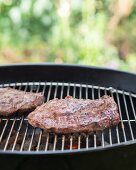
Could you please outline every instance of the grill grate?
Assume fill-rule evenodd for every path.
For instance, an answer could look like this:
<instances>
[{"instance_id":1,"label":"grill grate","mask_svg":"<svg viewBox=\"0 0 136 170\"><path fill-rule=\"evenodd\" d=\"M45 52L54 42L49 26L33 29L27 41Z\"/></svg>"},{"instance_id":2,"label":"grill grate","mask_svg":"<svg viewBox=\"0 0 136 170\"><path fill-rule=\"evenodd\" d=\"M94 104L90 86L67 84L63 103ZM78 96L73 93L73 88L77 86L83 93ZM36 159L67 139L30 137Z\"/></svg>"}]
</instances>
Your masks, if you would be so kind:
<instances>
[{"instance_id":1,"label":"grill grate","mask_svg":"<svg viewBox=\"0 0 136 170\"><path fill-rule=\"evenodd\" d=\"M31 153L29 152L37 153L41 152L42 153L61 153L73 151L92 150L96 150L102 148L106 148L114 146L127 144L136 142L136 95L131 93L115 89L89 85L81 84L66 83L48 82L31 82L29 83L18 83L6 84L0 85L0 87L7 87L7 86L18 89L26 91L37 92L41 92L45 97L45 101L49 101L51 99L56 98L64 98L67 94L77 98L84 98L95 99L100 97L105 94L113 96L118 105L121 121L120 119L120 124L115 127L107 129L101 132L86 134L79 134L59 135L48 133L46 133L42 130L38 128L34 128L28 124L27 120L26 115L21 115L15 114L17 115L6 118L1 116L0 131L0 152L18 152L25 153L23 152Z\"/></svg>"}]
</instances>

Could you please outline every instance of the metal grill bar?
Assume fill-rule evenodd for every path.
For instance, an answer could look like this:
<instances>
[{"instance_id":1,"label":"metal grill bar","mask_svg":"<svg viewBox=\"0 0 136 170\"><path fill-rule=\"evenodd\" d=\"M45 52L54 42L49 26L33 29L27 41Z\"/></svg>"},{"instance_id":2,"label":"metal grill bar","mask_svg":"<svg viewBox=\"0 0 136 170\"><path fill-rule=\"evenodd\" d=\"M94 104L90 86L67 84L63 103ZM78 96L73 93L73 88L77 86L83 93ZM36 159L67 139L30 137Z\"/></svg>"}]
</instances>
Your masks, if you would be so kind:
<instances>
[{"instance_id":1,"label":"metal grill bar","mask_svg":"<svg viewBox=\"0 0 136 170\"><path fill-rule=\"evenodd\" d=\"M8 124L9 120L10 119L7 119L4 127L1 134L0 139L0 143L2 140L3 136Z\"/></svg>"},{"instance_id":2,"label":"metal grill bar","mask_svg":"<svg viewBox=\"0 0 136 170\"><path fill-rule=\"evenodd\" d=\"M104 131L102 131L102 147L104 147ZM98 88L98 100L101 96L101 90L102 89Z\"/></svg>"},{"instance_id":3,"label":"metal grill bar","mask_svg":"<svg viewBox=\"0 0 136 170\"><path fill-rule=\"evenodd\" d=\"M81 135L79 133L78 140L78 150L80 150L81 144ZM83 98L82 97L82 83L80 86L79 95L79 99Z\"/></svg>"},{"instance_id":4,"label":"metal grill bar","mask_svg":"<svg viewBox=\"0 0 136 170\"><path fill-rule=\"evenodd\" d=\"M20 86L22 84L20 83L12 83L8 84L1 84L0 87L9 87L9 86L13 88L14 88L15 84L16 86ZM93 88L98 90L99 87L102 91L103 90L106 88L101 86L88 85L88 88L92 89ZM21 83L25 86L27 84L30 86L34 83L35 85L39 85L39 82L27 82L27 83ZM113 93L116 93L117 89L115 89L112 87L107 87L106 90L108 91L112 90ZM63 85L67 87L69 83L64 83L64 82L62 83L58 82L58 86L62 86ZM51 83L53 85L51 86L56 86L56 82L46 82L46 83L49 87ZM129 94L130 92L125 91L124 94L128 96L129 96ZM123 92L122 90L118 90L118 94L122 94ZM131 92L132 97L136 97L136 94L132 93ZM70 85L72 88L75 84L74 83L70 83ZM83 86L85 89L86 85L87 84L82 84L82 88ZM42 86L43 84L44 86L45 82L40 82ZM77 87L80 87L81 84L76 84Z\"/></svg>"},{"instance_id":5,"label":"metal grill bar","mask_svg":"<svg viewBox=\"0 0 136 170\"><path fill-rule=\"evenodd\" d=\"M32 134L30 142L28 149L28 151L30 151L32 146L32 143L34 138L35 132L35 128L33 128Z\"/></svg>"},{"instance_id":6,"label":"metal grill bar","mask_svg":"<svg viewBox=\"0 0 136 170\"><path fill-rule=\"evenodd\" d=\"M73 136L71 134L70 141L70 150L74 149L72 148L73 146ZM69 96L70 88L70 82L67 87L67 96Z\"/></svg>"},{"instance_id":7,"label":"metal grill bar","mask_svg":"<svg viewBox=\"0 0 136 170\"><path fill-rule=\"evenodd\" d=\"M52 86L52 82L49 87L49 89L47 97L47 103L49 101L51 93ZM49 140L49 135L48 133L46 141L45 150L46 152L48 150Z\"/></svg>"},{"instance_id":8,"label":"metal grill bar","mask_svg":"<svg viewBox=\"0 0 136 170\"><path fill-rule=\"evenodd\" d=\"M64 87L64 83L61 87L61 92L60 99L64 98L63 97Z\"/></svg>"},{"instance_id":9,"label":"metal grill bar","mask_svg":"<svg viewBox=\"0 0 136 170\"><path fill-rule=\"evenodd\" d=\"M28 151L29 152L30 151L32 146L33 140L35 133L35 128L33 128L32 133L31 139L29 144ZM33 83L30 88L30 92L33 92L33 89L35 89L35 83ZM36 89L36 93L39 92L40 84L41 83L39 83Z\"/></svg>"},{"instance_id":10,"label":"metal grill bar","mask_svg":"<svg viewBox=\"0 0 136 170\"><path fill-rule=\"evenodd\" d=\"M89 136L87 134L86 139L86 149L90 148L89 147L89 141L88 143L89 139L88 140Z\"/></svg>"},{"instance_id":11,"label":"metal grill bar","mask_svg":"<svg viewBox=\"0 0 136 170\"><path fill-rule=\"evenodd\" d=\"M94 100L94 86L92 86L92 100Z\"/></svg>"},{"instance_id":12,"label":"metal grill bar","mask_svg":"<svg viewBox=\"0 0 136 170\"><path fill-rule=\"evenodd\" d=\"M96 134L94 134L94 148L96 148Z\"/></svg>"},{"instance_id":13,"label":"metal grill bar","mask_svg":"<svg viewBox=\"0 0 136 170\"><path fill-rule=\"evenodd\" d=\"M56 149L57 137L57 135L55 135L54 140L53 151L57 150Z\"/></svg>"},{"instance_id":14,"label":"metal grill bar","mask_svg":"<svg viewBox=\"0 0 136 170\"><path fill-rule=\"evenodd\" d=\"M47 103L49 101L51 92L52 86L52 82L49 87L49 89L47 99Z\"/></svg>"},{"instance_id":15,"label":"metal grill bar","mask_svg":"<svg viewBox=\"0 0 136 170\"><path fill-rule=\"evenodd\" d=\"M46 81L43 87L42 94L44 95L45 94L46 86L47 86L46 83Z\"/></svg>"},{"instance_id":16,"label":"metal grill bar","mask_svg":"<svg viewBox=\"0 0 136 170\"><path fill-rule=\"evenodd\" d=\"M65 140L65 135L63 135L62 138L62 146L61 150L63 151L64 150Z\"/></svg>"},{"instance_id":17,"label":"metal grill bar","mask_svg":"<svg viewBox=\"0 0 136 170\"><path fill-rule=\"evenodd\" d=\"M122 115L121 107L119 97L118 90L116 90L116 94L118 106L120 115L121 123L122 128L123 132L123 136L126 143L126 134L124 129L124 125Z\"/></svg>"},{"instance_id":18,"label":"metal grill bar","mask_svg":"<svg viewBox=\"0 0 136 170\"><path fill-rule=\"evenodd\" d=\"M126 100L124 93L124 90L123 92L123 96L125 107L127 117L130 130L131 134L132 141L133 139L134 141L134 138L131 125L129 120L129 116L128 111Z\"/></svg>"},{"instance_id":19,"label":"metal grill bar","mask_svg":"<svg viewBox=\"0 0 136 170\"><path fill-rule=\"evenodd\" d=\"M53 151L57 150L56 149L57 139L57 135L55 135L54 140ZM54 97L55 98L56 98L58 90L58 83L57 83L55 88Z\"/></svg>"},{"instance_id":20,"label":"metal grill bar","mask_svg":"<svg viewBox=\"0 0 136 170\"><path fill-rule=\"evenodd\" d=\"M120 140L119 133L119 129L118 124L116 127L117 139L118 144L120 144Z\"/></svg>"},{"instance_id":21,"label":"metal grill bar","mask_svg":"<svg viewBox=\"0 0 136 170\"><path fill-rule=\"evenodd\" d=\"M14 143L12 149L12 153L14 151L18 138L20 132L20 128L21 129L24 118L24 116L22 116L20 120L21 120L20 123L20 124L17 131ZM19 90L23 89L22 88L22 83L19 87ZM25 91L26 92L28 86L26 85L24 92ZM17 119L16 118L16 120L17 120Z\"/></svg>"},{"instance_id":22,"label":"metal grill bar","mask_svg":"<svg viewBox=\"0 0 136 170\"><path fill-rule=\"evenodd\" d=\"M47 136L45 148L45 151L47 151L49 143L49 133Z\"/></svg>"},{"instance_id":23,"label":"metal grill bar","mask_svg":"<svg viewBox=\"0 0 136 170\"><path fill-rule=\"evenodd\" d=\"M86 149L90 148L89 147L89 135L87 135L86 138ZM85 92L85 98L88 99L88 85L86 85Z\"/></svg>"},{"instance_id":24,"label":"metal grill bar","mask_svg":"<svg viewBox=\"0 0 136 170\"><path fill-rule=\"evenodd\" d=\"M133 112L133 114L136 122L136 113L134 107L133 101L132 100L132 96L130 92L129 96L132 108ZM130 119L130 121L131 121L131 120Z\"/></svg>"},{"instance_id":25,"label":"metal grill bar","mask_svg":"<svg viewBox=\"0 0 136 170\"><path fill-rule=\"evenodd\" d=\"M72 150L73 138L73 136L71 136L70 139L70 150Z\"/></svg>"},{"instance_id":26,"label":"metal grill bar","mask_svg":"<svg viewBox=\"0 0 136 170\"><path fill-rule=\"evenodd\" d=\"M20 152L22 152L24 145L27 134L28 130L28 124L27 122L26 127L23 139L22 140L21 149L20 147Z\"/></svg>"},{"instance_id":27,"label":"metal grill bar","mask_svg":"<svg viewBox=\"0 0 136 170\"><path fill-rule=\"evenodd\" d=\"M62 138L62 147L61 148L62 152L63 152L65 144L65 135L63 135ZM64 84L62 84L61 89L60 95L60 99L64 98L63 97L64 89Z\"/></svg>"},{"instance_id":28,"label":"metal grill bar","mask_svg":"<svg viewBox=\"0 0 136 170\"><path fill-rule=\"evenodd\" d=\"M70 88L70 84L68 84L67 89L67 96L69 96Z\"/></svg>"},{"instance_id":29,"label":"metal grill bar","mask_svg":"<svg viewBox=\"0 0 136 170\"><path fill-rule=\"evenodd\" d=\"M74 85L73 96L75 99L76 89L76 85Z\"/></svg>"},{"instance_id":30,"label":"metal grill bar","mask_svg":"<svg viewBox=\"0 0 136 170\"><path fill-rule=\"evenodd\" d=\"M33 128L32 134L29 146L28 151L31 151L33 140L34 139L35 131L37 129ZM36 93L38 93L40 88L40 83L39 83L36 89ZM34 82L32 86L31 87L31 91L30 89L31 93L33 91L33 87L36 86Z\"/></svg>"},{"instance_id":31,"label":"metal grill bar","mask_svg":"<svg viewBox=\"0 0 136 170\"><path fill-rule=\"evenodd\" d=\"M94 148L96 148L96 136L95 132L93 136L94 140L93 138L94 142ZM92 86L92 92L91 97L92 95L92 100L94 100L94 86Z\"/></svg>"},{"instance_id":32,"label":"metal grill bar","mask_svg":"<svg viewBox=\"0 0 136 170\"><path fill-rule=\"evenodd\" d=\"M79 151L81 144L80 146L81 142L81 135L79 135L78 138L78 149Z\"/></svg>"},{"instance_id":33,"label":"metal grill bar","mask_svg":"<svg viewBox=\"0 0 136 170\"><path fill-rule=\"evenodd\" d=\"M39 149L41 141L42 134L42 130L40 130L39 138L38 143L36 149L37 153L39 150Z\"/></svg>"},{"instance_id":34,"label":"metal grill bar","mask_svg":"<svg viewBox=\"0 0 136 170\"><path fill-rule=\"evenodd\" d=\"M12 153L14 151L17 141L20 131L20 129L21 129L24 117L22 117L20 123L16 136L12 149Z\"/></svg>"},{"instance_id":35,"label":"metal grill bar","mask_svg":"<svg viewBox=\"0 0 136 170\"><path fill-rule=\"evenodd\" d=\"M115 145L119 145L123 143L127 143L129 141L136 141L136 114L135 107L133 102L134 98L136 101L136 94L132 94L132 93L114 89L115 88L109 88L89 85L81 84L68 83L52 82L29 82L27 83L16 83L0 85L0 87L5 87L9 86L13 88L16 88L20 90L28 91L41 92L45 97L46 101L57 97L59 98L63 98L67 95L71 95L75 98L84 98L88 99L89 98L93 99L99 98L103 95L110 95L115 98L117 102L120 114L121 122L121 127L119 123L119 125L115 127L105 130L100 133L100 132L92 134L88 134L84 135L79 133L77 137L73 134L69 135L63 135L47 134L42 130L34 128L27 124L27 120L24 116L20 117L9 118L5 117L1 117L0 130L1 128L0 135L0 147L4 152L9 151L13 152L17 150L21 152L26 151L30 152L32 150L36 152L45 151L45 153L51 152L57 152L58 150L62 152L68 150L72 151L73 150L92 149L103 148L109 146L111 147ZM120 97L122 97L123 101L120 100ZM21 137L21 142L19 145L20 139ZM121 103L124 102L124 105ZM20 148L17 147L20 145Z\"/></svg>"},{"instance_id":36,"label":"metal grill bar","mask_svg":"<svg viewBox=\"0 0 136 170\"><path fill-rule=\"evenodd\" d=\"M119 138L119 128L117 124L116 128L117 140L118 145L120 143ZM109 129L110 133L109 131L110 137L110 143L112 147L112 141L111 128ZM114 98L114 96L112 92L112 90L110 90L110 93L113 98ZM106 92L107 94L107 89Z\"/></svg>"},{"instance_id":37,"label":"metal grill bar","mask_svg":"<svg viewBox=\"0 0 136 170\"><path fill-rule=\"evenodd\" d=\"M14 120L10 131L5 145L4 148L4 152L6 150L9 142L10 137L14 127L16 121L16 117Z\"/></svg>"},{"instance_id":38,"label":"metal grill bar","mask_svg":"<svg viewBox=\"0 0 136 170\"><path fill-rule=\"evenodd\" d=\"M20 152L22 152L24 145L24 144L26 137L28 129L28 122L26 125L26 129L23 137L22 142L20 149ZM26 92L28 88L28 82L25 86L24 92L25 91Z\"/></svg>"},{"instance_id":39,"label":"metal grill bar","mask_svg":"<svg viewBox=\"0 0 136 170\"><path fill-rule=\"evenodd\" d=\"M38 153L40 145L43 132L41 129L39 136L38 143L36 148L37 148L36 150ZM46 81L43 87L42 94L44 95L45 94L46 86ZM39 92L39 89L38 90Z\"/></svg>"}]
</instances>

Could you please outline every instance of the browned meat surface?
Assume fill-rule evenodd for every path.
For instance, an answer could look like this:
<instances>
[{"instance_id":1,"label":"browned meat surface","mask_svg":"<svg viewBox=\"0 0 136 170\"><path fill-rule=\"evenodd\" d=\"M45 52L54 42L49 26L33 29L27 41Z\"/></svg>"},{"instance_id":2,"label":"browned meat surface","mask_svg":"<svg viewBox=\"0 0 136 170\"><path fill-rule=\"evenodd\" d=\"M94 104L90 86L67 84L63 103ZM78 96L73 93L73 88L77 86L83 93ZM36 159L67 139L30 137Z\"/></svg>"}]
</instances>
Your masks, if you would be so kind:
<instances>
[{"instance_id":1,"label":"browned meat surface","mask_svg":"<svg viewBox=\"0 0 136 170\"><path fill-rule=\"evenodd\" d=\"M118 124L120 120L117 105L112 97L106 95L97 100L83 99L75 99L69 96L68 96L64 99L54 99L36 108L36 110L32 112L28 115L28 121L32 126L37 127L44 129L48 132L63 133L63 134L67 133L84 132L92 132L104 129Z\"/></svg>"},{"instance_id":2,"label":"browned meat surface","mask_svg":"<svg viewBox=\"0 0 136 170\"><path fill-rule=\"evenodd\" d=\"M38 106L40 106L44 101L44 97L39 93L26 92L10 88L0 88L0 115L6 116L11 115L16 112L23 112L33 110Z\"/></svg>"}]
</instances>

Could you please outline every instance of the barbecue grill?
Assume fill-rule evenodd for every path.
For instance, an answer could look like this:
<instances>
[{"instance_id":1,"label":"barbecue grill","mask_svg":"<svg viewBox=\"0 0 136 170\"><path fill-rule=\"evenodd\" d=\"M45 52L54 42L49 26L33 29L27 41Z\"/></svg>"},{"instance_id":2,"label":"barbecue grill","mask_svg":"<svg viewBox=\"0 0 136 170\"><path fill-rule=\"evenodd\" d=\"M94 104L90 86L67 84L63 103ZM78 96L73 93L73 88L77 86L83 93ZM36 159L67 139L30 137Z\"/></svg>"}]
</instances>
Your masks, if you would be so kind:
<instances>
[{"instance_id":1,"label":"barbecue grill","mask_svg":"<svg viewBox=\"0 0 136 170\"><path fill-rule=\"evenodd\" d=\"M37 168L38 164L42 164L40 158L41 156L46 164L46 166L51 166L56 169L57 164L60 164L57 169L66 169L70 168L75 170L78 166L78 170L84 165L85 170L86 169L91 167L86 163L85 159L89 161L95 161L95 159L100 162L103 160L107 161L99 166L95 164L94 168L111 166L113 160L117 162L117 167L123 161L127 160L128 162L134 160L134 151L136 140L136 75L134 74L101 68L97 68L84 66L66 65L40 64L35 65L24 65L2 66L0 68L0 87L10 87L21 90L35 92L35 93L40 92L45 96L45 101L48 101L54 98L63 98L68 95L78 98L91 99L96 99L106 94L113 97L118 105L120 116L120 123L115 127L109 128L100 132L84 134L85 133L77 134L59 135L51 133L47 133L39 128L34 128L30 125L29 125L26 117L28 113L23 114L15 114L14 116L6 117L1 117L0 130L0 159L1 165L5 168L8 157L9 164L13 165L13 169L16 167L28 167L33 163L32 169ZM53 166L48 163L58 161ZM34 159L39 160L36 165ZM93 168L94 162L90 163ZM31 160L28 164L26 160ZM135 163L131 163L132 168ZM64 161L64 166L62 163ZM115 167L114 162L113 165Z\"/></svg>"}]
</instances>

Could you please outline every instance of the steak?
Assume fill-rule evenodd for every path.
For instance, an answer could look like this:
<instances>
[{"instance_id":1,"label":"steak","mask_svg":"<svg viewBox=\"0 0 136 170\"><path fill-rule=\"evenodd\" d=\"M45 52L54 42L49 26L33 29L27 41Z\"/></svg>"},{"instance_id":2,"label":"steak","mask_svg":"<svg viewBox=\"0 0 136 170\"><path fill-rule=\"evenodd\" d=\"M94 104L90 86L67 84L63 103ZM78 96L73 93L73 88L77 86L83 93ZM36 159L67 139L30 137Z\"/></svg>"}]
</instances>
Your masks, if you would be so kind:
<instances>
[{"instance_id":1,"label":"steak","mask_svg":"<svg viewBox=\"0 0 136 170\"><path fill-rule=\"evenodd\" d=\"M42 105L44 101L44 96L39 93L26 92L14 89L7 87L9 88L0 88L0 115L6 116L11 115L16 112L20 112L31 111L35 109L36 107Z\"/></svg>"},{"instance_id":2,"label":"steak","mask_svg":"<svg viewBox=\"0 0 136 170\"><path fill-rule=\"evenodd\" d=\"M118 124L120 120L120 118L117 105L112 97L106 95L98 99L94 100L86 99L77 99L73 98L70 96L65 97L65 99L54 99L36 108L36 110L32 112L28 115L28 121L32 126L44 129L48 132L60 133L64 134L68 133L85 132L92 132L102 130L104 129Z\"/></svg>"}]
</instances>

